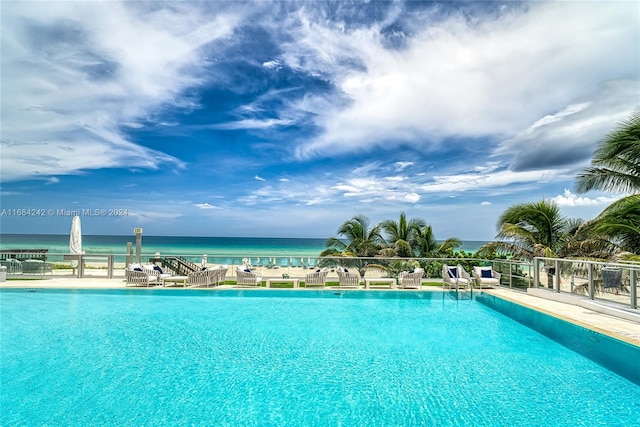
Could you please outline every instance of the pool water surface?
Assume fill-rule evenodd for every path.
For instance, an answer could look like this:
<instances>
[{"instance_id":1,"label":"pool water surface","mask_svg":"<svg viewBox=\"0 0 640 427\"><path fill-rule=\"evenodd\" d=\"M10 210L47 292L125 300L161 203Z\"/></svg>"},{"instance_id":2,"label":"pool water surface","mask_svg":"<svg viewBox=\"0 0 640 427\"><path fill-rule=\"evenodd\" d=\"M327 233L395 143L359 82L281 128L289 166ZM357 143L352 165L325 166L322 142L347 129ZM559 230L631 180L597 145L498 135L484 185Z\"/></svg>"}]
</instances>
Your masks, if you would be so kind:
<instances>
[{"instance_id":1,"label":"pool water surface","mask_svg":"<svg viewBox=\"0 0 640 427\"><path fill-rule=\"evenodd\" d=\"M1 357L0 366L2 425L150 425L293 426L546 425L636 425L640 418L640 386L475 300L458 300L442 293L339 291L175 291L157 290L102 291L4 290L0 292Z\"/></svg>"}]
</instances>

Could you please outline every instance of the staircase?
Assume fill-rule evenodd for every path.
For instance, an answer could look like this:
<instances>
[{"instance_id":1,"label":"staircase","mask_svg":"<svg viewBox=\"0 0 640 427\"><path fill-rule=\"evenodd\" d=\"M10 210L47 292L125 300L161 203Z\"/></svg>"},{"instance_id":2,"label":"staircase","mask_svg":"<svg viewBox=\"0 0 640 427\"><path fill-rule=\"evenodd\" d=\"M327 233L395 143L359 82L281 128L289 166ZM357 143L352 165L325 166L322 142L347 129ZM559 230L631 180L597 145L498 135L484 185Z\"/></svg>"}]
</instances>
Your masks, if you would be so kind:
<instances>
[{"instance_id":1,"label":"staircase","mask_svg":"<svg viewBox=\"0 0 640 427\"><path fill-rule=\"evenodd\" d=\"M186 276L190 273L201 270L199 266L183 257L177 256L169 256L162 258L150 258L149 261L155 263L160 262L163 268L167 268L173 271L175 275Z\"/></svg>"}]
</instances>

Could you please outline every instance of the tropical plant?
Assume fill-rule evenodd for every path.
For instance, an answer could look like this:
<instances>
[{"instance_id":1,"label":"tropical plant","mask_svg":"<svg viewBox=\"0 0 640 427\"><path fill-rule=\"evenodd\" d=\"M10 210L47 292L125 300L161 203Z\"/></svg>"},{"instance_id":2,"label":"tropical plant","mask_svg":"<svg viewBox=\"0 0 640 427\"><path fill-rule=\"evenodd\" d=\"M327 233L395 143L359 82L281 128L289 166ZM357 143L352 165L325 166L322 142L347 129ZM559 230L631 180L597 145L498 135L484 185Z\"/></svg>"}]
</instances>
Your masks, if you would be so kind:
<instances>
[{"instance_id":1,"label":"tropical plant","mask_svg":"<svg viewBox=\"0 0 640 427\"><path fill-rule=\"evenodd\" d=\"M435 258L450 257L454 256L454 251L463 244L459 238L451 237L441 243L436 239L431 225L426 225L415 232L416 252L418 257L427 258ZM442 264L438 262L427 262L425 268L428 277L437 277L441 274Z\"/></svg>"},{"instance_id":2,"label":"tropical plant","mask_svg":"<svg viewBox=\"0 0 640 427\"><path fill-rule=\"evenodd\" d=\"M586 192L594 189L615 192L626 192L632 194L615 202L605 209L595 220L591 221L587 229L591 233L604 238L619 245L622 250L636 254L640 254L640 190L640 111L636 111L634 114L604 138L594 153L590 167L586 168L577 178L576 187L577 192Z\"/></svg>"},{"instance_id":3,"label":"tropical plant","mask_svg":"<svg viewBox=\"0 0 640 427\"><path fill-rule=\"evenodd\" d=\"M436 239L431 225L426 225L415 232L415 237L417 249L417 254L419 257L434 258L452 255L454 250L461 246L462 242L459 238L453 237L447 239L441 243Z\"/></svg>"},{"instance_id":4,"label":"tropical plant","mask_svg":"<svg viewBox=\"0 0 640 427\"><path fill-rule=\"evenodd\" d=\"M622 250L636 254L640 254L640 194L635 194L619 200L613 203L608 207L593 221L592 228L595 232L609 237L615 240L619 245Z\"/></svg>"},{"instance_id":5,"label":"tropical plant","mask_svg":"<svg viewBox=\"0 0 640 427\"><path fill-rule=\"evenodd\" d=\"M557 205L551 201L543 200L535 203L522 203L509 207L500 217L497 224L499 229L497 236L499 240L485 244L477 252L481 254L494 251L507 253L517 259L531 260L534 256L554 257L560 254L569 236L570 222L561 214Z\"/></svg>"},{"instance_id":6,"label":"tropical plant","mask_svg":"<svg viewBox=\"0 0 640 427\"><path fill-rule=\"evenodd\" d=\"M416 235L425 224L424 220L415 218L407 220L406 214L402 211L398 221L389 219L382 222L379 227L387 234L386 244L393 250L393 256L406 257L414 256L414 248L417 241Z\"/></svg>"},{"instance_id":7,"label":"tropical plant","mask_svg":"<svg viewBox=\"0 0 640 427\"><path fill-rule=\"evenodd\" d=\"M640 193L640 110L634 113L617 128L607 135L593 154L591 165L578 175L575 187L578 192L582 193L592 190L600 190L612 192L633 193Z\"/></svg>"},{"instance_id":8,"label":"tropical plant","mask_svg":"<svg viewBox=\"0 0 640 427\"><path fill-rule=\"evenodd\" d=\"M584 221L580 219L568 219L568 233L562 249L562 256L567 257L576 257L586 259L612 259L619 251L619 246L605 235L598 232L595 228L595 220Z\"/></svg>"},{"instance_id":9,"label":"tropical plant","mask_svg":"<svg viewBox=\"0 0 640 427\"><path fill-rule=\"evenodd\" d=\"M361 214L355 216L341 225L337 233L342 239L334 237L329 238L326 243L327 248L319 256L340 256L363 257L369 257L377 255L381 248L383 247L384 241L380 233L380 225L371 227L369 218Z\"/></svg>"}]
</instances>

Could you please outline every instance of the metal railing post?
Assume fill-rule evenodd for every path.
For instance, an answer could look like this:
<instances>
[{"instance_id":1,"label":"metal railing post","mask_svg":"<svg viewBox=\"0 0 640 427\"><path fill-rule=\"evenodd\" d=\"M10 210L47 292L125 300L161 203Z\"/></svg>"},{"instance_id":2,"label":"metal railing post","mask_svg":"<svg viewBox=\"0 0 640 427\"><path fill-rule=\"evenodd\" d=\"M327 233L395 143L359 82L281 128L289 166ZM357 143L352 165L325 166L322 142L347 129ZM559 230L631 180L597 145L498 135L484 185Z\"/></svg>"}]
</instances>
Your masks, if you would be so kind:
<instances>
[{"instance_id":1,"label":"metal railing post","mask_svg":"<svg viewBox=\"0 0 640 427\"><path fill-rule=\"evenodd\" d=\"M513 269L514 265L511 263L508 264L509 272L509 287L512 288L513 286Z\"/></svg>"},{"instance_id":2,"label":"metal railing post","mask_svg":"<svg viewBox=\"0 0 640 427\"><path fill-rule=\"evenodd\" d=\"M555 272L554 278L555 284L555 289L557 293L560 293L560 276L559 261L555 260L554 264Z\"/></svg>"},{"instance_id":3,"label":"metal railing post","mask_svg":"<svg viewBox=\"0 0 640 427\"><path fill-rule=\"evenodd\" d=\"M108 257L107 264L107 275L109 279L112 279L113 277L114 263L114 257L113 255L109 255Z\"/></svg>"},{"instance_id":4,"label":"metal railing post","mask_svg":"<svg viewBox=\"0 0 640 427\"><path fill-rule=\"evenodd\" d=\"M84 256L83 254L79 254L78 257L77 277L79 278L83 278L84 276Z\"/></svg>"},{"instance_id":5,"label":"metal railing post","mask_svg":"<svg viewBox=\"0 0 640 427\"><path fill-rule=\"evenodd\" d=\"M533 262L533 277L534 285L535 289L540 287L539 276L539 268L538 270L540 260L536 257L534 257Z\"/></svg>"},{"instance_id":6,"label":"metal railing post","mask_svg":"<svg viewBox=\"0 0 640 427\"><path fill-rule=\"evenodd\" d=\"M590 262L588 265L588 289L589 297L592 301L593 300L595 296L595 291L594 280L593 269L594 265Z\"/></svg>"},{"instance_id":7,"label":"metal railing post","mask_svg":"<svg viewBox=\"0 0 640 427\"><path fill-rule=\"evenodd\" d=\"M631 302L630 306L633 310L638 308L637 303L637 279L636 270L632 268L630 270L630 294Z\"/></svg>"}]
</instances>

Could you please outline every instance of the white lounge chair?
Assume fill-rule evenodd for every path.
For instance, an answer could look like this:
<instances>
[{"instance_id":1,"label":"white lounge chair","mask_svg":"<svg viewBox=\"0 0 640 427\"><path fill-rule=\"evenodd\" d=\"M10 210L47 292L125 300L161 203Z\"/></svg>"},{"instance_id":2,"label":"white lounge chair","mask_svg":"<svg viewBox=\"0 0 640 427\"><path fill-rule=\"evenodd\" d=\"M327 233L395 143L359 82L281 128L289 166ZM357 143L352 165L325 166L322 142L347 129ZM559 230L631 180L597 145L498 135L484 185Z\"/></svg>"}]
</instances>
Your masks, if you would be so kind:
<instances>
[{"instance_id":1,"label":"white lounge chair","mask_svg":"<svg viewBox=\"0 0 640 427\"><path fill-rule=\"evenodd\" d=\"M476 285L480 287L490 286L491 287L495 286L499 287L500 283L501 274L498 272L493 270L492 267L488 266L483 267L479 266L474 266L472 272Z\"/></svg>"},{"instance_id":2,"label":"white lounge chair","mask_svg":"<svg viewBox=\"0 0 640 427\"><path fill-rule=\"evenodd\" d=\"M154 286L160 283L157 276L153 274L149 274L145 271L130 269L126 269L125 272L126 286Z\"/></svg>"},{"instance_id":3,"label":"white lounge chair","mask_svg":"<svg viewBox=\"0 0 640 427\"><path fill-rule=\"evenodd\" d=\"M471 276L464 269L460 264L454 267L450 266L446 264L443 264L442 277L443 275L443 287L447 286L452 289L466 288L470 286L471 282Z\"/></svg>"},{"instance_id":4,"label":"white lounge chair","mask_svg":"<svg viewBox=\"0 0 640 427\"><path fill-rule=\"evenodd\" d=\"M149 275L153 275L157 277L156 281L161 282L165 278L173 276L173 272L167 269L163 270L161 267L154 264L147 264L143 265L135 265L140 268Z\"/></svg>"},{"instance_id":5,"label":"white lounge chair","mask_svg":"<svg viewBox=\"0 0 640 427\"><path fill-rule=\"evenodd\" d=\"M346 268L338 267L336 270L338 275L339 281L339 288L359 288L361 277L358 271L354 269L354 271L349 270Z\"/></svg>"},{"instance_id":6,"label":"white lounge chair","mask_svg":"<svg viewBox=\"0 0 640 427\"><path fill-rule=\"evenodd\" d=\"M421 268L417 268L412 271L400 272L398 279L398 287L402 289L422 289L422 278L424 274L424 270Z\"/></svg>"},{"instance_id":7,"label":"white lounge chair","mask_svg":"<svg viewBox=\"0 0 640 427\"><path fill-rule=\"evenodd\" d=\"M328 269L326 268L320 269L315 272L307 274L304 279L305 287L312 287L316 286L325 287L326 282L326 278L328 274Z\"/></svg>"},{"instance_id":8,"label":"white lounge chair","mask_svg":"<svg viewBox=\"0 0 640 427\"><path fill-rule=\"evenodd\" d=\"M262 278L257 274L250 271L245 271L246 269L239 267L236 270L236 278L238 287L247 286L261 286L262 282Z\"/></svg>"},{"instance_id":9,"label":"white lounge chair","mask_svg":"<svg viewBox=\"0 0 640 427\"><path fill-rule=\"evenodd\" d=\"M208 287L211 283L211 279L212 275L210 270L206 270L196 271L188 274L187 284L192 287Z\"/></svg>"},{"instance_id":10,"label":"white lounge chair","mask_svg":"<svg viewBox=\"0 0 640 427\"><path fill-rule=\"evenodd\" d=\"M212 279L215 281L215 285L217 286L224 283L228 269L226 266L218 266L213 269L213 271L215 275Z\"/></svg>"}]
</instances>

